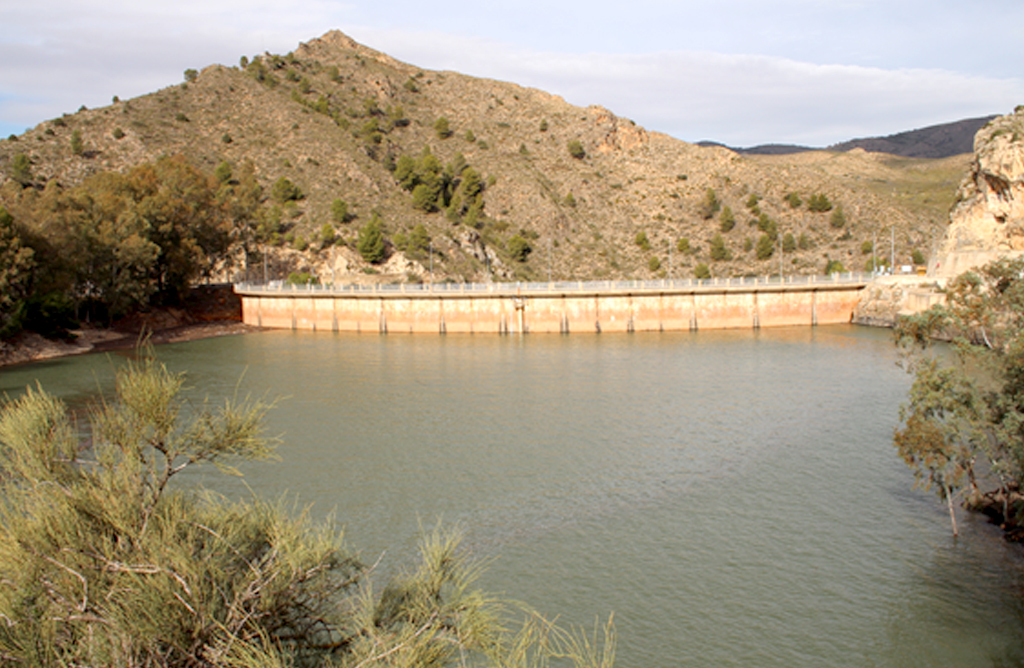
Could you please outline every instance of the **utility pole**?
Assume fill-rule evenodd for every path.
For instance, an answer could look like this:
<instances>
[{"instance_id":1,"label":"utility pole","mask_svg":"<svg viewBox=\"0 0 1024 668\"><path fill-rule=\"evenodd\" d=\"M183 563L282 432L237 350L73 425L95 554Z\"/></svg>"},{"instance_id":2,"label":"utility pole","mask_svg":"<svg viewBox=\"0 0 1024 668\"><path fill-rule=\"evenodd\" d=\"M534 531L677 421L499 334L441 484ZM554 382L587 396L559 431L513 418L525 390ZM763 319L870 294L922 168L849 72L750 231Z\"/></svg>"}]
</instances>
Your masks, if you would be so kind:
<instances>
[{"instance_id":1,"label":"utility pole","mask_svg":"<svg viewBox=\"0 0 1024 668\"><path fill-rule=\"evenodd\" d=\"M891 273L895 276L895 252L894 229L894 225L891 228L891 248L890 263Z\"/></svg>"},{"instance_id":2,"label":"utility pole","mask_svg":"<svg viewBox=\"0 0 1024 668\"><path fill-rule=\"evenodd\" d=\"M873 276L877 275L878 270L877 255L877 233L876 231L872 244L872 272Z\"/></svg>"},{"instance_id":3,"label":"utility pole","mask_svg":"<svg viewBox=\"0 0 1024 668\"><path fill-rule=\"evenodd\" d=\"M548 240L548 282L551 283L552 281L552 241L549 236Z\"/></svg>"},{"instance_id":4,"label":"utility pole","mask_svg":"<svg viewBox=\"0 0 1024 668\"><path fill-rule=\"evenodd\" d=\"M778 238L779 244L779 250L780 272L780 283L784 283L783 266L783 257L784 253L783 242L782 243L783 236L780 231Z\"/></svg>"}]
</instances>

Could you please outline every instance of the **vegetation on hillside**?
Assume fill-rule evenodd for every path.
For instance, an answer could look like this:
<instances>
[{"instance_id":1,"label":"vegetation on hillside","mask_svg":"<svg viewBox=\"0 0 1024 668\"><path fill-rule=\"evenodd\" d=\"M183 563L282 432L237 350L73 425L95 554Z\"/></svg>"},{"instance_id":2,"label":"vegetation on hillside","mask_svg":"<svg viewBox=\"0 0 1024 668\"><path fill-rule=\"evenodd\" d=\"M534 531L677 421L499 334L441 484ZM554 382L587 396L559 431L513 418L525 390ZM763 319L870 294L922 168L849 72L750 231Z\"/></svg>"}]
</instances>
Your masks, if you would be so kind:
<instances>
[{"instance_id":1,"label":"vegetation on hillside","mask_svg":"<svg viewBox=\"0 0 1024 668\"><path fill-rule=\"evenodd\" d=\"M305 512L258 500L235 501L178 484L179 474L189 467L210 463L230 472L232 461L268 459L273 452L261 421L269 406L259 401L227 401L223 406L193 405L179 396L185 379L146 355L117 370L115 395L94 406L84 433L62 401L36 388L0 407L0 659L5 665L118 667L125 666L178 667L391 666L406 667L484 665L508 667L543 666L556 656L579 668L610 668L614 659L614 629L608 623L601 639L558 627L536 614L482 592L473 584L481 569L460 547L458 532L433 531L422 538L420 563L376 589L370 565L362 563L343 547L341 532L331 523L315 524Z\"/></svg>"},{"instance_id":2,"label":"vegetation on hillside","mask_svg":"<svg viewBox=\"0 0 1024 668\"><path fill-rule=\"evenodd\" d=\"M233 252L210 254L219 276L256 255L271 257L268 279L302 272L338 280L423 280L431 259L436 277L454 280L531 280L551 273L553 279L658 278L671 269L684 276L711 262L720 276L774 274L779 268L760 235L801 240L785 257L785 273L819 273L827 257L859 267L861 244L894 226L900 255L929 254L955 190L952 161L932 170L927 161L894 162L883 156L836 154L743 158L721 148L701 148L648 131L599 107L577 108L541 91L444 72L429 72L368 49L335 32L303 44L292 54L243 57L237 67L189 68L183 82L145 96L54 118L21 135L0 142L0 200L21 231L47 227L24 201L60 198L109 172L122 175L174 155L203 174L214 173L213 208L224 206L222 188L233 190L225 219ZM147 288L118 302L108 287L100 311L119 312L123 305L165 300L166 294ZM385 248L367 258L358 251L359 232L377 215ZM431 240L433 254L407 252L405 242L419 226ZM543 259L525 252L516 236L534 246L550 248ZM688 238L690 251L670 260L669 249ZM632 242L641 229L649 238L645 248ZM42 242L22 236L23 245L36 251ZM76 308L94 296L74 295Z\"/></svg>"},{"instance_id":3,"label":"vegetation on hillside","mask_svg":"<svg viewBox=\"0 0 1024 668\"><path fill-rule=\"evenodd\" d=\"M954 535L958 532L955 507L961 504L990 513L1017 539L1024 537L1018 527L1024 517L1024 499L1019 492L1024 481L1024 259L996 261L956 278L945 287L946 303L899 322L896 339L907 353L905 366L915 377L907 403L900 412L904 426L895 433L895 446L925 488L933 488L947 505ZM936 336L951 337L950 354L926 354Z\"/></svg>"}]
</instances>

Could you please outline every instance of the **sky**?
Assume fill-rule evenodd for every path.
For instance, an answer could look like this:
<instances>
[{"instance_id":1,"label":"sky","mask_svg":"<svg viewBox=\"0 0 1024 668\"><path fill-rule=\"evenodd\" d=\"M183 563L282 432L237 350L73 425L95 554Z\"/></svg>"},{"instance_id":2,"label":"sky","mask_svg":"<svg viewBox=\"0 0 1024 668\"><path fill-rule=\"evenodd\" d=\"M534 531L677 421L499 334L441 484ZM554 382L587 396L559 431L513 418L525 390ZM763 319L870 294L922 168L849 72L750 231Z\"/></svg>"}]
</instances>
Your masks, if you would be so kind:
<instances>
[{"instance_id":1,"label":"sky","mask_svg":"<svg viewBox=\"0 0 1024 668\"><path fill-rule=\"evenodd\" d=\"M0 0L0 137L15 134L67 112L109 104L114 94L126 100L182 81L183 70L217 63L234 66L242 55L286 52L335 28L364 44L422 68L451 70L543 89L580 106L598 104L645 127L688 141L712 140L739 147L778 142L822 147L859 137L880 136L960 119L1009 112L1024 101L1024 0L676 0L587 1L517 0L495 3L440 0L308 0L298 3L264 0Z\"/></svg>"}]
</instances>

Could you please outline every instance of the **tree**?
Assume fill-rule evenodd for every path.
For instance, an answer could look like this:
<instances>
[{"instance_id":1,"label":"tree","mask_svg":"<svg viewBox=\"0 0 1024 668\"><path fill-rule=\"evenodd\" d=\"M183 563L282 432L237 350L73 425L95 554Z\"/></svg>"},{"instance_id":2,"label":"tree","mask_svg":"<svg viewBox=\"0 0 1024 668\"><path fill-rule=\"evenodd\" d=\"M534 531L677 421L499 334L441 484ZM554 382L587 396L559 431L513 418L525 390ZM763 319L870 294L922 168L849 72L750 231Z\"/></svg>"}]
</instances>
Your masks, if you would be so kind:
<instances>
[{"instance_id":1,"label":"tree","mask_svg":"<svg viewBox=\"0 0 1024 668\"><path fill-rule=\"evenodd\" d=\"M30 284L35 263L32 249L24 246L12 216L0 206L0 339L7 338L20 330L25 314L26 299L29 295Z\"/></svg>"},{"instance_id":2,"label":"tree","mask_svg":"<svg viewBox=\"0 0 1024 668\"><path fill-rule=\"evenodd\" d=\"M735 218L730 206L723 207L719 220L721 232L726 233L730 232L735 226Z\"/></svg>"},{"instance_id":3,"label":"tree","mask_svg":"<svg viewBox=\"0 0 1024 668\"><path fill-rule=\"evenodd\" d=\"M437 119L434 124L434 128L438 138L443 140L449 138L453 133L450 128L448 119L442 116Z\"/></svg>"},{"instance_id":4,"label":"tree","mask_svg":"<svg viewBox=\"0 0 1024 668\"><path fill-rule=\"evenodd\" d=\"M719 211L721 204L715 192L712 188L707 188L704 199L698 207L698 212L705 220L710 219Z\"/></svg>"},{"instance_id":5,"label":"tree","mask_svg":"<svg viewBox=\"0 0 1024 668\"><path fill-rule=\"evenodd\" d=\"M648 238L645 232L641 230L636 235L634 241L636 245L640 248L645 251L650 251L650 243Z\"/></svg>"},{"instance_id":6,"label":"tree","mask_svg":"<svg viewBox=\"0 0 1024 668\"><path fill-rule=\"evenodd\" d=\"M290 514L283 505L258 500L238 501L172 484L182 471L205 462L231 472L236 460L265 460L274 453L262 421L270 405L257 401L228 401L221 405L188 402L179 395L185 380L145 353L116 371L115 393L90 411L91 428L81 433L62 401L36 388L0 407L0 656L10 665L184 668L188 666L387 666L525 665L525 657L536 657L539 666L560 655L581 668L611 668L615 633L609 621L601 643L552 623L529 611L517 631L510 630L515 608L475 588L479 568L460 546L460 532L435 529L421 538L419 564L385 583L376 596L369 568L341 547L341 533L332 523L314 524L306 511Z\"/></svg>"},{"instance_id":7,"label":"tree","mask_svg":"<svg viewBox=\"0 0 1024 668\"><path fill-rule=\"evenodd\" d=\"M727 261L732 259L732 254L725 245L724 240L720 233L716 233L710 241L709 246L711 259L715 261Z\"/></svg>"},{"instance_id":8,"label":"tree","mask_svg":"<svg viewBox=\"0 0 1024 668\"><path fill-rule=\"evenodd\" d=\"M684 237L679 239L677 243L677 250L682 253L686 254L690 253L691 249L690 242L688 238Z\"/></svg>"},{"instance_id":9,"label":"tree","mask_svg":"<svg viewBox=\"0 0 1024 668\"><path fill-rule=\"evenodd\" d=\"M569 153L574 159L581 160L586 157L586 152L582 144L579 140L572 140L568 142L567 146Z\"/></svg>"},{"instance_id":10,"label":"tree","mask_svg":"<svg viewBox=\"0 0 1024 668\"><path fill-rule=\"evenodd\" d=\"M321 226L320 233L320 244L321 248L326 248L334 244L337 238L337 234L335 228L329 223L325 223Z\"/></svg>"},{"instance_id":11,"label":"tree","mask_svg":"<svg viewBox=\"0 0 1024 668\"><path fill-rule=\"evenodd\" d=\"M788 253L793 253L797 248L797 243L792 233L787 232L783 237L782 246L783 252Z\"/></svg>"},{"instance_id":12,"label":"tree","mask_svg":"<svg viewBox=\"0 0 1024 668\"><path fill-rule=\"evenodd\" d=\"M846 271L846 269L841 261L827 258L824 270L824 275L830 275L838 273L842 273Z\"/></svg>"},{"instance_id":13,"label":"tree","mask_svg":"<svg viewBox=\"0 0 1024 668\"><path fill-rule=\"evenodd\" d=\"M810 196L807 202L808 210L815 212L826 212L832 209L832 204L826 195L818 193Z\"/></svg>"},{"instance_id":14,"label":"tree","mask_svg":"<svg viewBox=\"0 0 1024 668\"><path fill-rule=\"evenodd\" d=\"M954 535L957 531L955 509L959 498L970 507L988 506L1002 519L1005 528L1019 526L1024 503L1019 491L1024 480L1024 289L1024 258L1011 260L1002 259L956 277L945 288L946 303L897 322L897 342L905 353L904 366L914 377L907 404L900 409L904 426L895 433L894 444L923 487L933 488L947 505ZM929 354L931 342L936 335L952 336L951 354ZM984 462L992 488L986 491L976 470L977 462Z\"/></svg>"},{"instance_id":15,"label":"tree","mask_svg":"<svg viewBox=\"0 0 1024 668\"><path fill-rule=\"evenodd\" d=\"M214 176L219 182L224 183L228 182L232 176L232 167L230 163L225 160L220 162L214 171Z\"/></svg>"},{"instance_id":16,"label":"tree","mask_svg":"<svg viewBox=\"0 0 1024 668\"><path fill-rule=\"evenodd\" d=\"M761 213L757 222L758 229L766 234L774 241L778 234L777 227L777 223L773 220L765 213Z\"/></svg>"},{"instance_id":17,"label":"tree","mask_svg":"<svg viewBox=\"0 0 1024 668\"><path fill-rule=\"evenodd\" d=\"M660 259L656 256L652 256L648 262L648 271L654 272L658 271L661 267L661 263Z\"/></svg>"},{"instance_id":18,"label":"tree","mask_svg":"<svg viewBox=\"0 0 1024 668\"><path fill-rule=\"evenodd\" d=\"M701 262L696 265L694 269L694 277L701 280L707 279L711 278L711 273L710 269L706 263Z\"/></svg>"},{"instance_id":19,"label":"tree","mask_svg":"<svg viewBox=\"0 0 1024 668\"><path fill-rule=\"evenodd\" d=\"M184 70L184 80L189 83L196 83L198 76L198 71L192 68Z\"/></svg>"},{"instance_id":20,"label":"tree","mask_svg":"<svg viewBox=\"0 0 1024 668\"><path fill-rule=\"evenodd\" d=\"M422 224L417 224L410 233L407 248L414 253L421 253L428 250L431 242L431 238Z\"/></svg>"},{"instance_id":21,"label":"tree","mask_svg":"<svg viewBox=\"0 0 1024 668\"><path fill-rule=\"evenodd\" d=\"M509 240L507 246L509 253L514 260L521 263L526 261L529 255L532 251L532 247L528 241L519 234L514 234Z\"/></svg>"},{"instance_id":22,"label":"tree","mask_svg":"<svg viewBox=\"0 0 1024 668\"><path fill-rule=\"evenodd\" d=\"M756 244L756 255L758 260L765 260L770 258L774 254L775 244L773 237L766 233L762 233L759 238Z\"/></svg>"},{"instance_id":23,"label":"tree","mask_svg":"<svg viewBox=\"0 0 1024 668\"><path fill-rule=\"evenodd\" d=\"M803 201L796 192L790 192L785 196L785 200L789 205L790 207L794 209L798 208L802 205Z\"/></svg>"},{"instance_id":24,"label":"tree","mask_svg":"<svg viewBox=\"0 0 1024 668\"><path fill-rule=\"evenodd\" d=\"M300 188L287 178L282 176L277 179L271 188L271 197L280 204L301 199L303 198L303 194Z\"/></svg>"},{"instance_id":25,"label":"tree","mask_svg":"<svg viewBox=\"0 0 1024 668\"><path fill-rule=\"evenodd\" d=\"M332 219L336 222L342 224L347 223L349 219L348 205L345 201L339 198L337 198L332 201L330 210Z\"/></svg>"},{"instance_id":26,"label":"tree","mask_svg":"<svg viewBox=\"0 0 1024 668\"><path fill-rule=\"evenodd\" d=\"M844 227L846 223L846 218L842 208L842 206L837 206L830 217L830 226L837 229Z\"/></svg>"},{"instance_id":27,"label":"tree","mask_svg":"<svg viewBox=\"0 0 1024 668\"><path fill-rule=\"evenodd\" d=\"M23 153L16 153L11 160L10 175L12 179L24 187L30 185L33 179L30 159Z\"/></svg>"},{"instance_id":28,"label":"tree","mask_svg":"<svg viewBox=\"0 0 1024 668\"><path fill-rule=\"evenodd\" d=\"M357 250L366 262L373 264L378 264L384 260L386 255L386 249L382 222L378 214L374 213L370 220L359 232L357 243Z\"/></svg>"},{"instance_id":29,"label":"tree","mask_svg":"<svg viewBox=\"0 0 1024 668\"><path fill-rule=\"evenodd\" d=\"M79 156L83 155L84 151L84 144L80 130L76 129L72 132L71 141L71 150L74 155Z\"/></svg>"}]
</instances>

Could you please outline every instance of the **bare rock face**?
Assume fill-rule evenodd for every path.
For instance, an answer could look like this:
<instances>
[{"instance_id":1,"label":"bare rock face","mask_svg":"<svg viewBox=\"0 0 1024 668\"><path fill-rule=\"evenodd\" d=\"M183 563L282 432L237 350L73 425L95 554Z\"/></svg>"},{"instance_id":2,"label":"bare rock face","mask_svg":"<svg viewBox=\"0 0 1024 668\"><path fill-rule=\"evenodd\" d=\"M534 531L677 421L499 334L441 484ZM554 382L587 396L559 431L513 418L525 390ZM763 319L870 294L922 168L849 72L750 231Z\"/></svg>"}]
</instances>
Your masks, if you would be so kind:
<instances>
[{"instance_id":1,"label":"bare rock face","mask_svg":"<svg viewBox=\"0 0 1024 668\"><path fill-rule=\"evenodd\" d=\"M1015 113L995 119L980 130L975 137L975 155L970 171L960 186L956 201L950 213L950 224L937 257L933 259L930 269L935 276L952 276L1000 257L1024 254L1024 106L1019 106Z\"/></svg>"}]
</instances>

